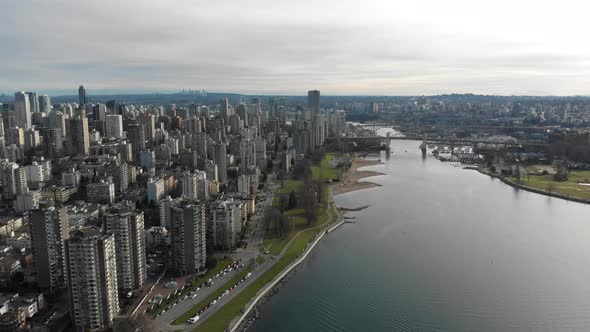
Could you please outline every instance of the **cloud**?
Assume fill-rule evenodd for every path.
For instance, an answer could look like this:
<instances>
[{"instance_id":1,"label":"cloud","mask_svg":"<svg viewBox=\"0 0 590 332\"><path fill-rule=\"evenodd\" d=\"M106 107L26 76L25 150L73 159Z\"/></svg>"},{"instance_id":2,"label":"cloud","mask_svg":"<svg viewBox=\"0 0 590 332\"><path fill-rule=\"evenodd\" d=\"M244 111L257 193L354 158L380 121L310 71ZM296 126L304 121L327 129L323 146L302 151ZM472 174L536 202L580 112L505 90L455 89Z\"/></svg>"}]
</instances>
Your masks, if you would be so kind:
<instances>
[{"instance_id":1,"label":"cloud","mask_svg":"<svg viewBox=\"0 0 590 332\"><path fill-rule=\"evenodd\" d=\"M516 2L504 0L487 3L460 0L438 1L431 0L405 1L366 0L282 1L258 0L243 2L225 0L209 1L170 0L82 1L60 0L53 1L7 0L0 3L0 74L0 91L73 88L84 82L90 89L151 90L156 91L189 88L250 93L302 94L310 88L318 88L325 94L428 94L463 92L505 94L530 91L552 94L586 94L590 89L590 46L584 42L590 23L584 16L589 6L582 1L564 1L558 8L551 2L525 0Z\"/></svg>"}]
</instances>

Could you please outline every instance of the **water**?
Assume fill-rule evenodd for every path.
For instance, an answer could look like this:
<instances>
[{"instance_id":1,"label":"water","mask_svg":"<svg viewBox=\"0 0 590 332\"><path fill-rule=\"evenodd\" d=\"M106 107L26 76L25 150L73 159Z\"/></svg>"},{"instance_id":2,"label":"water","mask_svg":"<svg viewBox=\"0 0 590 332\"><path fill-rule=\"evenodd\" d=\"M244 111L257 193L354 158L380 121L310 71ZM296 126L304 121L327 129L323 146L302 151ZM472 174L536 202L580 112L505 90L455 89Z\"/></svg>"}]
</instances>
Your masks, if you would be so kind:
<instances>
[{"instance_id":1,"label":"water","mask_svg":"<svg viewBox=\"0 0 590 332\"><path fill-rule=\"evenodd\" d=\"M370 179L383 187L336 196L336 203L350 208L370 204L369 209L349 214L356 217L356 224L346 224L324 238L299 272L264 307L261 318L250 330L259 332L298 331L590 331L590 206L517 190L487 176L430 158L422 160L417 141L394 141L392 158L383 165L370 168L387 174Z\"/></svg>"}]
</instances>

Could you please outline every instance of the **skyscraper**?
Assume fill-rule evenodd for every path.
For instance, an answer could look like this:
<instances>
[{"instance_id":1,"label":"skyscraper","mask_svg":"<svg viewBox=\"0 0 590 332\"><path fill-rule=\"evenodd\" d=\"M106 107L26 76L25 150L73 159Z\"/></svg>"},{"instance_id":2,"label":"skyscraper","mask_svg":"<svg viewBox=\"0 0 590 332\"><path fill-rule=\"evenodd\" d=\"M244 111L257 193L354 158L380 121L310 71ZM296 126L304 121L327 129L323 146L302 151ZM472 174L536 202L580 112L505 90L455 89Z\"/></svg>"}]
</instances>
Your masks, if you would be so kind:
<instances>
[{"instance_id":1,"label":"skyscraper","mask_svg":"<svg viewBox=\"0 0 590 332\"><path fill-rule=\"evenodd\" d=\"M221 142L215 144L215 161L217 165L219 182L224 184L227 180L227 147L225 143Z\"/></svg>"},{"instance_id":2,"label":"skyscraper","mask_svg":"<svg viewBox=\"0 0 590 332\"><path fill-rule=\"evenodd\" d=\"M80 85L78 90L79 96L79 105L82 106L86 105L87 103L87 96L86 92L85 85Z\"/></svg>"},{"instance_id":3,"label":"skyscraper","mask_svg":"<svg viewBox=\"0 0 590 332\"><path fill-rule=\"evenodd\" d=\"M308 91L308 108L310 113L311 127L311 145L310 147L312 151L319 145L320 127L319 118L318 120L320 109L320 91L316 90Z\"/></svg>"},{"instance_id":4,"label":"skyscraper","mask_svg":"<svg viewBox=\"0 0 590 332\"><path fill-rule=\"evenodd\" d=\"M42 289L47 289L51 292L60 288L64 288L66 285L63 243L68 237L68 216L66 207L40 206L40 209L35 209L29 212L29 223L34 270L36 274L38 286Z\"/></svg>"},{"instance_id":5,"label":"skyscraper","mask_svg":"<svg viewBox=\"0 0 590 332\"><path fill-rule=\"evenodd\" d=\"M183 172L181 177L182 193L182 197L185 198L194 200L198 198L198 181L199 183L198 175L190 172L190 171Z\"/></svg>"},{"instance_id":6,"label":"skyscraper","mask_svg":"<svg viewBox=\"0 0 590 332\"><path fill-rule=\"evenodd\" d=\"M117 280L118 288L125 291L136 289L141 287L146 279L145 243L144 242L144 216L143 211L135 210L135 208L125 204L121 204L114 207L105 213L104 220L104 228L106 232L114 234L115 238L117 269Z\"/></svg>"},{"instance_id":7,"label":"skyscraper","mask_svg":"<svg viewBox=\"0 0 590 332\"><path fill-rule=\"evenodd\" d=\"M39 104L38 97L36 92L26 92L27 96L28 96L31 112L31 113L35 113L39 112Z\"/></svg>"},{"instance_id":8,"label":"skyscraper","mask_svg":"<svg viewBox=\"0 0 590 332\"><path fill-rule=\"evenodd\" d=\"M68 138L67 143L68 149L68 153L74 155L88 155L90 146L88 123L88 118L79 116L72 119L67 120L66 125L67 129L66 130Z\"/></svg>"},{"instance_id":9,"label":"skyscraper","mask_svg":"<svg viewBox=\"0 0 590 332\"><path fill-rule=\"evenodd\" d=\"M14 199L18 195L28 192L26 173L26 171L24 168L20 168L17 164L13 162L9 162L6 160L2 160L0 164L0 179L2 186L2 197L5 199Z\"/></svg>"},{"instance_id":10,"label":"skyscraper","mask_svg":"<svg viewBox=\"0 0 590 332\"><path fill-rule=\"evenodd\" d=\"M47 95L40 95L38 99L39 107L39 111L45 113L45 114L49 114L51 110L51 101L49 96Z\"/></svg>"},{"instance_id":11,"label":"skyscraper","mask_svg":"<svg viewBox=\"0 0 590 332\"><path fill-rule=\"evenodd\" d=\"M310 90L312 91L308 91L308 107L311 112L313 119L313 115L318 114L320 110L320 91L318 90Z\"/></svg>"},{"instance_id":12,"label":"skyscraper","mask_svg":"<svg viewBox=\"0 0 590 332\"><path fill-rule=\"evenodd\" d=\"M25 129L29 129L32 125L30 101L28 95L24 92L15 92L15 119L16 125Z\"/></svg>"},{"instance_id":13,"label":"skyscraper","mask_svg":"<svg viewBox=\"0 0 590 332\"><path fill-rule=\"evenodd\" d=\"M65 241L64 245L65 249L66 273L71 317L77 332L84 332L90 330L101 330L111 326L113 319L118 315L119 311L115 238L113 234L103 235L97 228L85 227L79 229L74 235Z\"/></svg>"},{"instance_id":14,"label":"skyscraper","mask_svg":"<svg viewBox=\"0 0 590 332\"><path fill-rule=\"evenodd\" d=\"M229 99L227 98L223 98L221 101L221 114L222 114L226 124L229 123L229 118L233 115L233 111L229 102Z\"/></svg>"},{"instance_id":15,"label":"skyscraper","mask_svg":"<svg viewBox=\"0 0 590 332\"><path fill-rule=\"evenodd\" d=\"M201 271L205 268L206 258L206 210L204 204L197 202L187 202L185 201L171 208L170 212L171 222L172 269L176 272L182 274L190 274Z\"/></svg>"},{"instance_id":16,"label":"skyscraper","mask_svg":"<svg viewBox=\"0 0 590 332\"><path fill-rule=\"evenodd\" d=\"M132 149L133 153L137 156L141 151L145 150L146 146L145 139L145 132L142 125L136 123L132 123L127 126L127 137L132 145Z\"/></svg>"},{"instance_id":17,"label":"skyscraper","mask_svg":"<svg viewBox=\"0 0 590 332\"><path fill-rule=\"evenodd\" d=\"M122 115L110 114L106 116L106 136L112 138L122 138L123 136L123 128Z\"/></svg>"}]
</instances>

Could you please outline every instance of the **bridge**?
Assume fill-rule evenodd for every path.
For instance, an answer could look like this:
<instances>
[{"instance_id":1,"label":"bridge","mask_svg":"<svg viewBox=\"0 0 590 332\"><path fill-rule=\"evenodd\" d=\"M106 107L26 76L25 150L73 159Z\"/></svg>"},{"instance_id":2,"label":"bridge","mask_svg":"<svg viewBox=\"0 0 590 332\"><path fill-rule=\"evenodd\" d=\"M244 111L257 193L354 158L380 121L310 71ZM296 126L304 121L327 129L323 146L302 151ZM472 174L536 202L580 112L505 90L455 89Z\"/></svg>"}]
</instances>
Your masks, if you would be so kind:
<instances>
[{"instance_id":1,"label":"bridge","mask_svg":"<svg viewBox=\"0 0 590 332\"><path fill-rule=\"evenodd\" d=\"M466 138L429 138L425 135L421 137L417 134L406 134L406 136L392 136L388 134L387 136L371 136L349 137L331 137L327 140L337 140L341 142L373 142L381 144L385 144L387 151L392 140L422 140L421 148L425 153L427 145L432 143L443 144L447 144L451 146L451 150L454 150L454 146L469 145L473 146L474 151L479 149L479 145L484 145L485 149L491 145L496 146L500 146L504 148L517 148L544 149L548 144L543 142L527 141L503 141L487 140L483 138L478 139Z\"/></svg>"}]
</instances>

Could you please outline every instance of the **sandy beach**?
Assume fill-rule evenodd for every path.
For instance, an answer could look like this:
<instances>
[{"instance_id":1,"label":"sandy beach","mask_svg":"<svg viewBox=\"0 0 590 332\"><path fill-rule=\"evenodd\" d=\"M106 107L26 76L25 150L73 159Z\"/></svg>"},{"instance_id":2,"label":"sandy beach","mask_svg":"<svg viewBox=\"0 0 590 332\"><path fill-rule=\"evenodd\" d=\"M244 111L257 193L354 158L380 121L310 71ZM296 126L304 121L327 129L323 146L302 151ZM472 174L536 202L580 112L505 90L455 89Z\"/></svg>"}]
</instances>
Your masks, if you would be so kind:
<instances>
[{"instance_id":1,"label":"sandy beach","mask_svg":"<svg viewBox=\"0 0 590 332\"><path fill-rule=\"evenodd\" d=\"M365 170L359 171L358 169L362 167L382 164L382 162L374 160L367 160L358 158L354 158L349 169L344 174L341 181L332 185L333 196L353 191L371 188L381 186L372 182L360 181L362 179L374 176L383 175L383 173Z\"/></svg>"}]
</instances>

